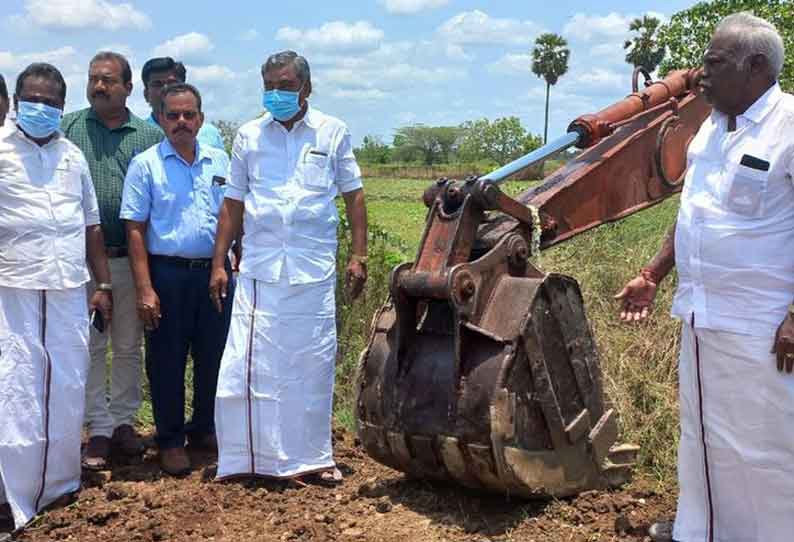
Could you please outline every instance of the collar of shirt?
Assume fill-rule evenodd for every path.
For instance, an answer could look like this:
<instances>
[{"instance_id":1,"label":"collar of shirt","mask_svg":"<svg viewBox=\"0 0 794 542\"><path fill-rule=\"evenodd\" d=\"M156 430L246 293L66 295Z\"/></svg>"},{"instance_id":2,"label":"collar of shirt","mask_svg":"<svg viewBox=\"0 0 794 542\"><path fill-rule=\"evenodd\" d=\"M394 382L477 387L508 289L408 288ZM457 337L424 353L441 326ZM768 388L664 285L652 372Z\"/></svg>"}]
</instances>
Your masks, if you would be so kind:
<instances>
[{"instance_id":1,"label":"collar of shirt","mask_svg":"<svg viewBox=\"0 0 794 542\"><path fill-rule=\"evenodd\" d=\"M293 129L301 124L305 124L310 128L315 129L319 127L318 116L311 106L307 102L307 108L304 116L293 125ZM273 116L269 113L267 113L264 118L264 126L267 126L275 122L283 128L282 124L277 122Z\"/></svg>"},{"instance_id":2,"label":"collar of shirt","mask_svg":"<svg viewBox=\"0 0 794 542\"><path fill-rule=\"evenodd\" d=\"M783 94L778 83L776 83L761 96L743 113L737 117L737 130L751 123L758 124L769 114L782 97ZM713 109L711 114L714 122L721 126L727 127L728 115Z\"/></svg>"},{"instance_id":3,"label":"collar of shirt","mask_svg":"<svg viewBox=\"0 0 794 542\"><path fill-rule=\"evenodd\" d=\"M116 128L111 129L107 127L103 121L99 118L93 108L89 108L88 113L87 111L86 119L90 120L102 126L111 131L118 131L128 129L133 131L138 129L133 122L133 116L132 112L128 109L126 109L127 115L127 120L121 125Z\"/></svg>"},{"instance_id":4,"label":"collar of shirt","mask_svg":"<svg viewBox=\"0 0 794 542\"><path fill-rule=\"evenodd\" d=\"M61 131L57 129L55 136L43 145L39 145L24 133L15 122L8 122L4 125L9 129L9 137L14 137L22 141L27 144L44 149L56 144L63 135Z\"/></svg>"},{"instance_id":5,"label":"collar of shirt","mask_svg":"<svg viewBox=\"0 0 794 542\"><path fill-rule=\"evenodd\" d=\"M208 153L205 147L201 145L198 140L195 141L196 153L193 164L188 164L176 150L171 143L169 139L165 138L160 144L159 152L163 160L164 160L170 157L174 157L183 162L186 166L191 167L196 164L201 163L201 161L206 160L212 161L212 157L210 153Z\"/></svg>"}]
</instances>

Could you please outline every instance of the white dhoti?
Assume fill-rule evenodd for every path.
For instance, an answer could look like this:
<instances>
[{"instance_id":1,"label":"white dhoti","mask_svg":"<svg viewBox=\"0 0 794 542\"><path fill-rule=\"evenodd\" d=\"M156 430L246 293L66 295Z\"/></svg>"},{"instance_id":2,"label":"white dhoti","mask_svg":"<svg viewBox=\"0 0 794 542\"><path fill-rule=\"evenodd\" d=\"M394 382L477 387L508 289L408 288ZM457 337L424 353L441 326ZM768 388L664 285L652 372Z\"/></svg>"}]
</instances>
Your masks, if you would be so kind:
<instances>
[{"instance_id":1,"label":"white dhoti","mask_svg":"<svg viewBox=\"0 0 794 542\"><path fill-rule=\"evenodd\" d=\"M331 440L331 425L336 348L335 305L335 277L313 284L291 285L283 275L279 283L268 283L240 277L235 294L231 325L221 365L216 398L215 422L219 448L218 479L240 474L288 477L334 467Z\"/></svg>"},{"instance_id":2,"label":"white dhoti","mask_svg":"<svg viewBox=\"0 0 794 542\"><path fill-rule=\"evenodd\" d=\"M678 456L680 492L673 539L682 542L708 542L711 528L714 542L789 542L794 539L794 375L778 373L771 350L774 336L760 337L694 328L686 323L683 327L679 369L680 375L681 439Z\"/></svg>"},{"instance_id":3,"label":"white dhoti","mask_svg":"<svg viewBox=\"0 0 794 542\"><path fill-rule=\"evenodd\" d=\"M58 498L80 488L80 450L84 405L84 389L89 362L88 345L88 322L85 287L43 291L0 287L0 484L0 502L10 503L17 528L23 526L43 508Z\"/></svg>"}]
</instances>

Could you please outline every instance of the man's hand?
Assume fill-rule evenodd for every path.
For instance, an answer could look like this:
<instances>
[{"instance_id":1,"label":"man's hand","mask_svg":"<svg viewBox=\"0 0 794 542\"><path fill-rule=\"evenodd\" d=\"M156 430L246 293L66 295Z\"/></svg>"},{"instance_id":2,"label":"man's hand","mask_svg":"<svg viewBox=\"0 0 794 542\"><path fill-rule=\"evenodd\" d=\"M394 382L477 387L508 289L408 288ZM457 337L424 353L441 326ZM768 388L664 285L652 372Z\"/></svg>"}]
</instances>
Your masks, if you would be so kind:
<instances>
[{"instance_id":1,"label":"man's hand","mask_svg":"<svg viewBox=\"0 0 794 542\"><path fill-rule=\"evenodd\" d=\"M138 315L144 325L144 329L148 331L156 329L159 325L161 317L160 300L153 288L151 286L139 289L137 299L137 309Z\"/></svg>"},{"instance_id":2,"label":"man's hand","mask_svg":"<svg viewBox=\"0 0 794 542\"><path fill-rule=\"evenodd\" d=\"M112 318L113 306L112 292L105 290L96 290L89 301L89 311L97 310L101 313L106 325L109 325Z\"/></svg>"},{"instance_id":3,"label":"man's hand","mask_svg":"<svg viewBox=\"0 0 794 542\"><path fill-rule=\"evenodd\" d=\"M777 371L791 373L794 368L794 319L789 312L780 325L777 330L773 347L771 352L776 354L777 364Z\"/></svg>"},{"instance_id":4,"label":"man's hand","mask_svg":"<svg viewBox=\"0 0 794 542\"><path fill-rule=\"evenodd\" d=\"M227 296L228 279L228 275L226 271L223 267L213 267L211 272L209 284L209 295L219 313L223 313L223 304Z\"/></svg>"},{"instance_id":5,"label":"man's hand","mask_svg":"<svg viewBox=\"0 0 794 542\"><path fill-rule=\"evenodd\" d=\"M348 293L353 300L358 298L362 291L367 279L367 270L366 263L354 257L352 257L346 269L346 286Z\"/></svg>"},{"instance_id":6,"label":"man's hand","mask_svg":"<svg viewBox=\"0 0 794 542\"><path fill-rule=\"evenodd\" d=\"M636 322L645 320L651 311L657 288L657 284L646 278L641 275L639 275L628 282L624 287L614 298L622 301L620 316L621 320L628 322Z\"/></svg>"}]
</instances>

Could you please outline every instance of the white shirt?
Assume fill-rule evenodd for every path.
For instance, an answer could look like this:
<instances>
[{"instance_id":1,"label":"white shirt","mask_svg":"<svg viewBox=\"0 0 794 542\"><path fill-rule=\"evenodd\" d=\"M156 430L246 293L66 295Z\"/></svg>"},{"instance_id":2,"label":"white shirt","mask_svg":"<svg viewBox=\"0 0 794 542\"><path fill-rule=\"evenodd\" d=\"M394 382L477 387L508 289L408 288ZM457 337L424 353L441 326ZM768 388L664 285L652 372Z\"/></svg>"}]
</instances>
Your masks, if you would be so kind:
<instances>
[{"instance_id":1,"label":"white shirt","mask_svg":"<svg viewBox=\"0 0 794 542\"><path fill-rule=\"evenodd\" d=\"M353 154L350 133L343 122L309 107L304 117L288 131L269 114L243 125L239 130L232 149L231 174L225 197L245 202L243 253L240 275L267 282L277 282L284 271L291 285L323 281L331 277L335 271L337 212L334 200L339 192L349 192L362 187L360 170Z\"/></svg>"},{"instance_id":2,"label":"white shirt","mask_svg":"<svg viewBox=\"0 0 794 542\"><path fill-rule=\"evenodd\" d=\"M77 287L90 280L86 262L85 226L100 224L99 209L87 162L79 148L60 134L43 146L39 146L20 131L13 122L7 122L0 130L0 286L29 289L64 289Z\"/></svg>"},{"instance_id":3,"label":"white shirt","mask_svg":"<svg viewBox=\"0 0 794 542\"><path fill-rule=\"evenodd\" d=\"M783 319L788 305L794 301L794 151L794 96L783 93L776 84L737 119L737 128L733 133L727 130L728 116L715 111L704 122L688 149L688 167L676 226L675 253L679 284L673 303L672 314L688 322L694 314L695 326L752 335L772 335ZM769 162L768 172L739 163L745 155Z\"/></svg>"}]
</instances>

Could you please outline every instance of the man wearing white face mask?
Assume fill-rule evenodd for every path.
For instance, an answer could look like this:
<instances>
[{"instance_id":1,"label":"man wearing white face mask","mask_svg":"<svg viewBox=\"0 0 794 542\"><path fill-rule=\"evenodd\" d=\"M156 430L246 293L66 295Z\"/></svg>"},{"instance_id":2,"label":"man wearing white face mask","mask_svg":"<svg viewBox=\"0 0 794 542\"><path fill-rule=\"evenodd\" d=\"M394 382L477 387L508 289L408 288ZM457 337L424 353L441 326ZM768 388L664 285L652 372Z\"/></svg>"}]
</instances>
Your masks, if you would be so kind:
<instances>
[{"instance_id":1,"label":"man wearing white face mask","mask_svg":"<svg viewBox=\"0 0 794 542\"><path fill-rule=\"evenodd\" d=\"M347 267L348 286L353 299L360 293L366 280L367 219L360 171L353 154L350 135L344 123L311 107L307 101L312 89L308 61L290 50L270 56L262 68L266 115L241 127L232 150L231 173L219 219L209 292L219 311L226 300L228 277L224 265L229 246L243 224L243 256L232 311L232 320L220 371L215 413L219 450L218 477L251 476L294 478L310 474L336 481L342 476L334 466L331 447L331 416L336 348L335 303L335 271L337 212L334 197L342 194L352 230L352 255Z\"/></svg>"},{"instance_id":2,"label":"man wearing white face mask","mask_svg":"<svg viewBox=\"0 0 794 542\"><path fill-rule=\"evenodd\" d=\"M35 63L19 74L14 99L17 123L7 123L0 131L0 390L0 516L12 516L16 528L21 528L44 507L69 499L80 488L80 444L88 360L89 310L109 323L111 316L110 274L104 246L96 197L84 155L59 130L67 87L59 71L49 64ZM89 279L87 262L100 285L86 307L86 285Z\"/></svg>"}]
</instances>

